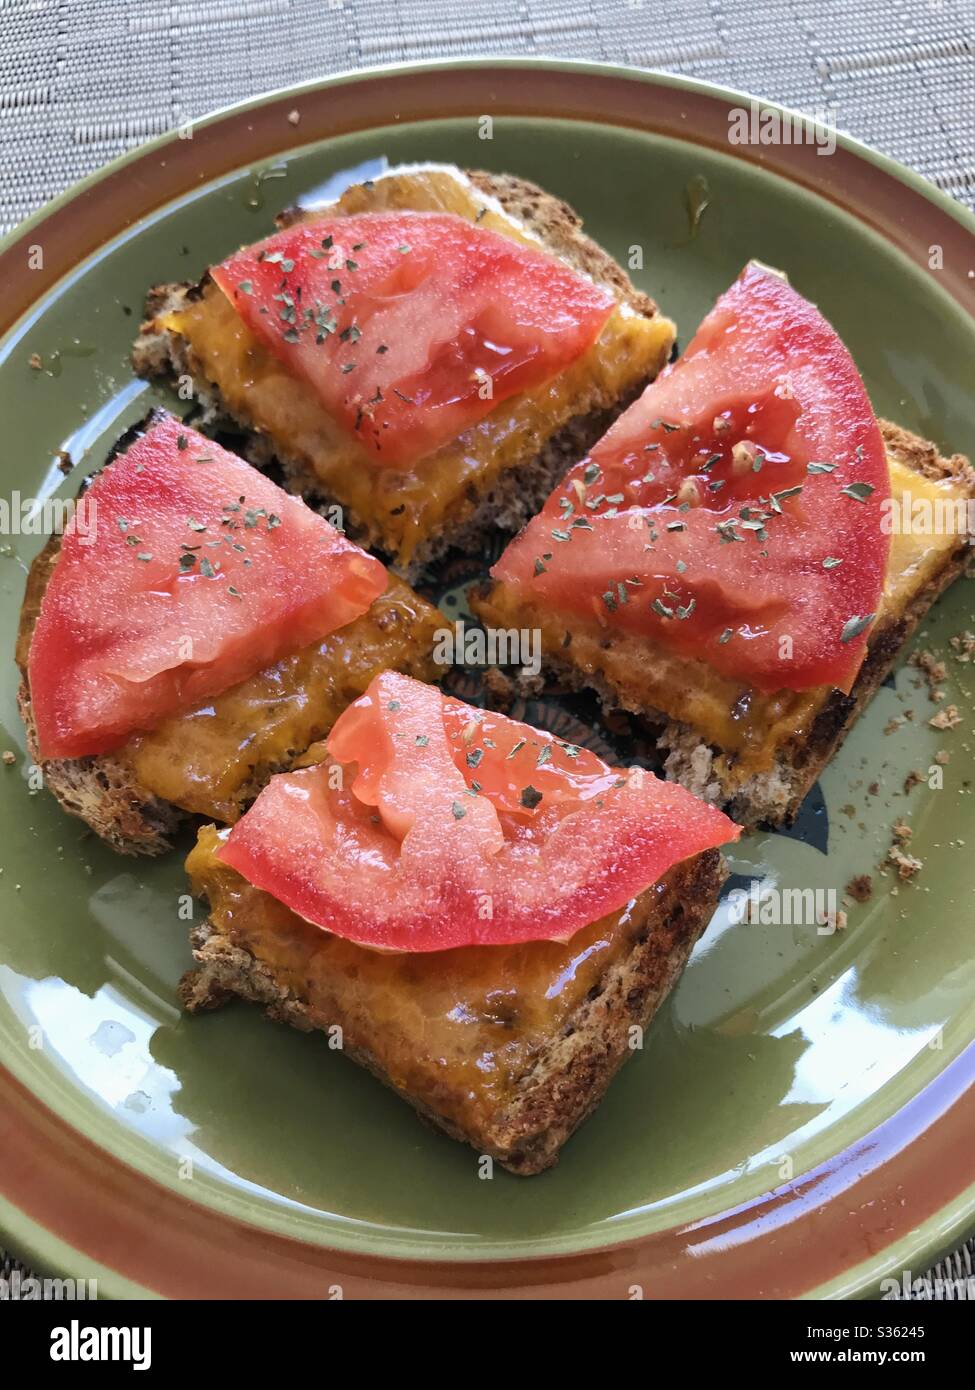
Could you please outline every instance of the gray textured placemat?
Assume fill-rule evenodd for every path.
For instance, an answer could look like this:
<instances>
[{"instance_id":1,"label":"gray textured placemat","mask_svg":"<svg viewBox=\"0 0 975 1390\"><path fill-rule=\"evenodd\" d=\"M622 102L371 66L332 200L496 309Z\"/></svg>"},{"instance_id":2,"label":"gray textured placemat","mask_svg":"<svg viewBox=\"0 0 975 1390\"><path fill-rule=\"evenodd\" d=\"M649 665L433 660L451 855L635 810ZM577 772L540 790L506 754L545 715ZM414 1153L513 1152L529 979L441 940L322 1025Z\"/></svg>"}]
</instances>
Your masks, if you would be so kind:
<instances>
[{"instance_id":1,"label":"gray textured placemat","mask_svg":"<svg viewBox=\"0 0 975 1390\"><path fill-rule=\"evenodd\" d=\"M209 110L276 87L338 71L403 60L484 54L564 56L665 69L740 88L815 114L827 108L838 127L902 161L975 209L975 0L728 0L484 0L476 7L464 0L194 0L128 0L0 0L0 232L12 226L72 183L134 146ZM975 1241L925 1275L913 1297L954 1298L975 1288Z\"/></svg>"},{"instance_id":2,"label":"gray textured placemat","mask_svg":"<svg viewBox=\"0 0 975 1390\"><path fill-rule=\"evenodd\" d=\"M267 90L340 70L400 60L478 54L555 55L663 68L745 89L808 111L832 107L837 125L905 163L975 207L975 0L855 0L680 0L484 0L475 7L461 0L205 0L177 4L164 0L0 0L0 229L7 229L66 186L142 141L224 104Z\"/></svg>"}]
</instances>

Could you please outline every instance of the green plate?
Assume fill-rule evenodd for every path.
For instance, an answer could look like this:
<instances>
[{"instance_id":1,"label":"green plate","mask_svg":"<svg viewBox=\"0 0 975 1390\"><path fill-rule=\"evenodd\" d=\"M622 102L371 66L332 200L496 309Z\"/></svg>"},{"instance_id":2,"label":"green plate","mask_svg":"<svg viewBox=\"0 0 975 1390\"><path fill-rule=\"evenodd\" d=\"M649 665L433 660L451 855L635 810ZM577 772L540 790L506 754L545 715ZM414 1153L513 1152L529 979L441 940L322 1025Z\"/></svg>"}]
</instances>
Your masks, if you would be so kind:
<instances>
[{"instance_id":1,"label":"green plate","mask_svg":"<svg viewBox=\"0 0 975 1390\"><path fill-rule=\"evenodd\" d=\"M407 1107L319 1040L268 1023L245 1005L191 1020L178 1010L175 985L190 961L181 855L153 862L116 857L31 784L10 661L3 676L0 738L17 763L0 768L0 1047L0 1224L12 1245L70 1277L100 1276L101 1292L240 1293L248 1261L287 1264L281 1287L328 1293L328 1270L349 1294L402 1285L501 1292L558 1290L580 1275L605 1296L706 1292L723 1288L756 1294L863 1294L906 1267L916 1275L972 1222L974 1161L960 1146L958 1126L972 1118L975 963L971 954L973 814L970 779L974 668L949 658L946 688L963 721L951 732L933 730L926 686L905 663L870 706L789 834L756 834L733 853L734 872L776 886L839 890L856 874L873 874L873 898L850 909L847 930L825 937L813 926L733 925L725 902L645 1043L552 1171L535 1179L479 1178L475 1154L420 1125ZM31 304L0 345L6 497L70 497L78 483L57 470L57 450L67 449L85 471L100 465L112 440L153 403L180 404L133 378L127 358L148 284L193 277L233 247L267 233L276 208L364 161L438 160L520 174L570 201L599 239L679 324L681 343L750 257L781 267L834 324L858 362L877 411L953 450L975 454L971 389L975 320L950 287L975 265L971 218L916 178L847 141L817 163L814 150L731 147L719 138L729 107L749 99L675 79L567 63L419 65L310 85L210 118L186 140L157 141L53 204L0 248L7 304ZM43 540L21 528L1 538L0 642L12 650L27 567ZM926 623L919 644L946 652L950 636L973 626L971 588L959 582ZM879 872L897 817L908 818L923 871L909 884ZM927 775L940 748L950 753L941 788L904 786L913 768ZM692 233L687 187L704 178L708 205ZM940 236L948 268L929 271L920 252ZM482 114L493 114L493 139L480 139Z\"/></svg>"}]
</instances>

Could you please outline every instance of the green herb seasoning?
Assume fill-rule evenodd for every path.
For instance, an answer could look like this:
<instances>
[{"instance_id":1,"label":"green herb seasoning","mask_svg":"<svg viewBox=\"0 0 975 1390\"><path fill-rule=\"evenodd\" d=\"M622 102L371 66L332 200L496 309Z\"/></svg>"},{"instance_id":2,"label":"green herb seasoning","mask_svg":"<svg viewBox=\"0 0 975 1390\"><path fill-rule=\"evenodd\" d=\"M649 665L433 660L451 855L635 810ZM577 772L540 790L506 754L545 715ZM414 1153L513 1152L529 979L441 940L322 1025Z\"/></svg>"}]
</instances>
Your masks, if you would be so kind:
<instances>
[{"instance_id":1,"label":"green herb seasoning","mask_svg":"<svg viewBox=\"0 0 975 1390\"><path fill-rule=\"evenodd\" d=\"M851 617L844 625L841 632L841 642L845 644L851 641L863 633L876 617L875 612L867 615Z\"/></svg>"}]
</instances>

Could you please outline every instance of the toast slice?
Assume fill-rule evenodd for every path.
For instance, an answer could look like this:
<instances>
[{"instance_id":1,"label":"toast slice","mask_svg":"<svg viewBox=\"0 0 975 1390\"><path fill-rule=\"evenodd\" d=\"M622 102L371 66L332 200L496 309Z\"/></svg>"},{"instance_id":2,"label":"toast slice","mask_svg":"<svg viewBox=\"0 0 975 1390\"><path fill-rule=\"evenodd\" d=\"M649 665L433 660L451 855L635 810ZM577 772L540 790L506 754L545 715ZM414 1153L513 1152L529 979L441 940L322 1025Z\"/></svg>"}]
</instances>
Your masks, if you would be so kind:
<instances>
[{"instance_id":1,"label":"toast slice","mask_svg":"<svg viewBox=\"0 0 975 1390\"><path fill-rule=\"evenodd\" d=\"M30 758L42 768L45 784L67 812L78 817L116 850L126 854L158 854L169 848L174 832L190 816L234 822L274 772L286 769L313 743L324 736L344 708L360 695L377 671L390 667L427 679L436 675L432 654L435 632L445 621L439 611L392 574L387 588L361 616L322 639L182 714L169 717L151 730L133 736L114 752L86 757L40 759L28 670L32 639L47 586L60 554L61 536L52 536L31 565L19 622L15 655L21 678L18 697ZM107 462L125 450L155 418L155 412L119 439Z\"/></svg>"},{"instance_id":2,"label":"toast slice","mask_svg":"<svg viewBox=\"0 0 975 1390\"><path fill-rule=\"evenodd\" d=\"M206 826L187 862L193 890L209 902L209 918L194 930L192 941L197 966L181 983L181 998L190 1013L215 1008L235 996L260 1004L271 1019L340 1039L343 1051L404 1098L423 1118L516 1174L535 1175L554 1163L564 1142L599 1103L617 1069L642 1043L642 1033L680 976L695 943L711 918L726 871L719 850L706 850L678 864L623 911L583 929L565 943L543 941L514 946L469 947L417 955L371 951L312 926L214 857L225 832Z\"/></svg>"},{"instance_id":3,"label":"toast slice","mask_svg":"<svg viewBox=\"0 0 975 1390\"><path fill-rule=\"evenodd\" d=\"M345 529L352 538L389 556L393 567L412 581L449 548L480 552L497 530L513 533L540 505L560 477L667 362L674 340L675 328L633 284L618 264L582 231L580 220L567 205L522 179L435 165L405 166L347 190L336 203L307 212L292 209L277 220L281 228L307 217L397 210L450 212L554 255L612 292L617 303L597 343L553 380L501 402L481 422L403 473L377 468L358 441L344 434L308 386L289 375L247 328L208 274L197 284L164 284L149 291L144 322L133 352L134 369L142 375L191 385L205 427L230 426L245 433L242 453L258 466L278 462L292 491L342 507Z\"/></svg>"},{"instance_id":4,"label":"toast slice","mask_svg":"<svg viewBox=\"0 0 975 1390\"><path fill-rule=\"evenodd\" d=\"M666 775L705 800L721 805L743 826L790 824L807 794L897 660L905 644L938 597L964 572L972 551L965 533L929 535L893 535L882 608L870 635L866 658L848 695L829 687L764 695L724 679L701 661L683 658L657 645L577 619L563 620L553 612L532 609L500 583L484 587L471 604L483 622L497 626L528 625L541 629L545 668L568 687L594 689L606 710L626 710L655 732ZM962 455L943 457L935 445L887 421L879 421L889 463L893 496L964 504L975 497L975 471ZM750 741L743 741L735 712L748 708Z\"/></svg>"}]
</instances>

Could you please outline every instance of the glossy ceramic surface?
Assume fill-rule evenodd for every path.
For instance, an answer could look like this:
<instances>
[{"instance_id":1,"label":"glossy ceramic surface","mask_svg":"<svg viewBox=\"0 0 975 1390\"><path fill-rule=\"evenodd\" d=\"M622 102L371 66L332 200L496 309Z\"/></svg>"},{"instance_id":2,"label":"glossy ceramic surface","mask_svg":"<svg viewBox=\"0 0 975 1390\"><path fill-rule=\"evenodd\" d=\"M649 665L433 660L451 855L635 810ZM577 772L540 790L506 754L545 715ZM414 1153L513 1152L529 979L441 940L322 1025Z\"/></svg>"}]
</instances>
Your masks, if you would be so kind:
<instances>
[{"instance_id":1,"label":"glossy ceramic surface","mask_svg":"<svg viewBox=\"0 0 975 1390\"><path fill-rule=\"evenodd\" d=\"M969 1106L975 1014L971 772L974 668L949 659L948 695L964 719L947 734L927 725L935 710L916 672L904 666L879 694L788 834L757 834L733 852L734 883L839 891L857 874L873 874L872 900L850 908L846 932L823 936L814 925L732 925L724 903L646 1042L552 1171L536 1179L479 1178L475 1154L420 1125L408 1108L319 1040L268 1024L243 1005L190 1021L178 1011L174 985L190 963L185 880L177 853L159 862L118 859L31 784L9 662L0 694L0 739L17 763L0 768L0 1056L9 1073L0 1101L12 1155L0 1165L0 1224L19 1245L81 1277L97 1260L106 1288L191 1292L231 1236L269 1255L280 1239L299 1273L348 1257L477 1262L559 1256L650 1240L657 1293L691 1289L679 1258L711 1225L761 1211L764 1229L750 1227L740 1277L758 1290L859 1292L902 1259L918 1262L961 1231L973 1211L966 1191L975 1176L946 1137L903 1170L883 1166L956 1104ZM0 345L5 496L69 497L78 483L58 471L55 453L66 448L84 471L99 465L113 439L153 403L180 404L133 378L126 358L149 283L197 276L209 262L268 231L274 211L349 168L428 158L519 173L568 199L599 239L679 324L681 343L750 256L781 267L833 322L858 362L877 410L950 448L975 454L971 390L975 323L951 283L917 263L924 227L871 226L898 176L849 148L837 154L878 190L875 203L855 213L806 186L807 152L794 180L709 139L730 101L696 86L639 78L662 128L640 129L601 94L634 78L545 66L520 115L504 113L532 83L532 69L468 70L466 95L448 73L421 69L391 96L394 75L306 89L224 117L197 132L203 180L189 179L164 207L142 211L157 164L190 157L183 140L129 162L129 188L93 184L8 243L3 271L14 304L30 284L27 248L46 249L41 295ZM149 1236L139 1257L85 1234L76 1206L49 1198L77 1143L103 1178L121 1230L143 1191L145 1212L201 1209L193 1270L188 1242L166 1263ZM777 1213L794 1220L805 1187L853 1212L822 1261L794 1241L776 1248ZM0 646L11 651L27 566L43 539L20 529L0 549ZM920 645L946 650L950 636L975 626L971 586L960 582L925 625ZM909 885L878 871L896 818L908 817L924 871ZM322 139L341 96L370 86L376 122ZM60 239L73 210L82 249L99 187L105 194L98 251L72 267ZM910 203L953 232L952 256L975 255L969 224L910 185ZM642 1255L587 1268L597 1291L625 1298ZM913 768L928 773L940 748L951 753L940 788L903 786ZM388 1259L361 1274L364 1292L395 1276ZM707 207L694 226L687 190L706 181ZM495 91L493 139L479 140L477 120ZM438 89L449 112L448 119L421 119ZM564 102L572 92L585 119L566 119L549 88ZM876 1180L854 1200L843 1189L867 1173ZM549 1263L540 1284L570 1276ZM518 1284L477 1274L472 1286ZM734 1287L726 1247L720 1269ZM795 1269L770 1273L779 1257Z\"/></svg>"}]
</instances>

